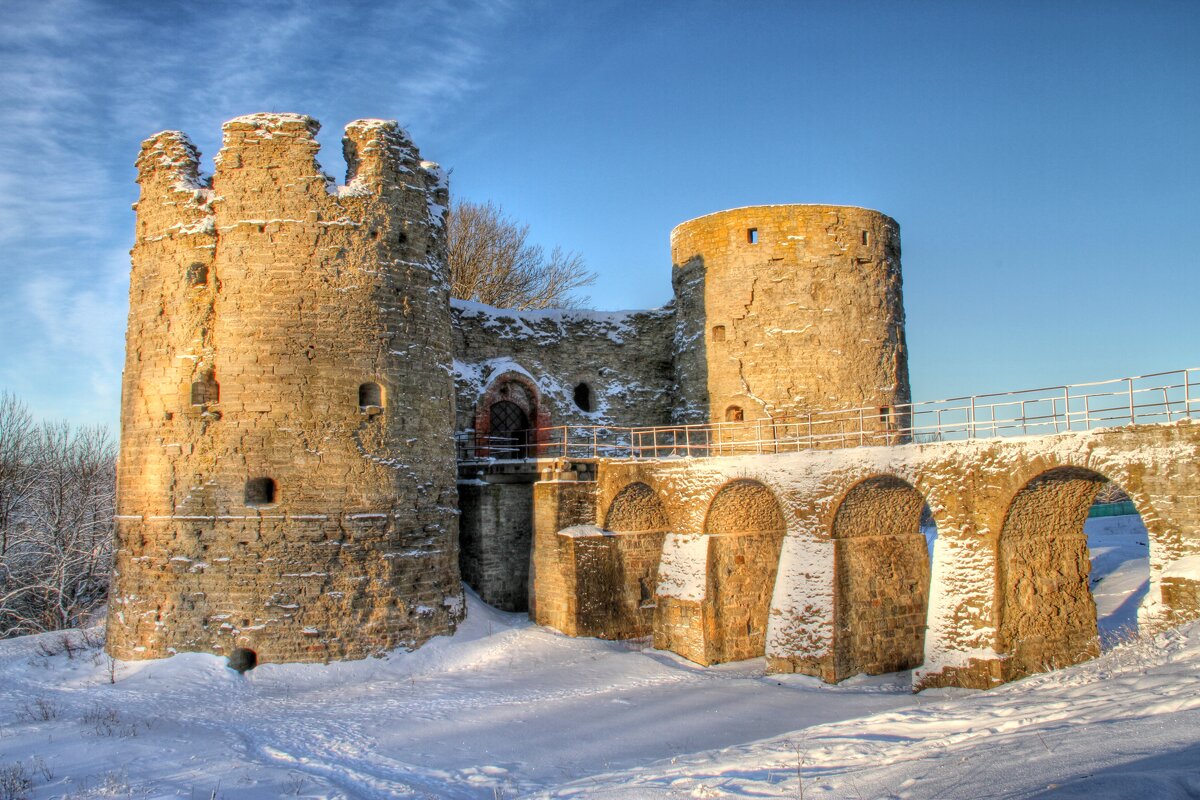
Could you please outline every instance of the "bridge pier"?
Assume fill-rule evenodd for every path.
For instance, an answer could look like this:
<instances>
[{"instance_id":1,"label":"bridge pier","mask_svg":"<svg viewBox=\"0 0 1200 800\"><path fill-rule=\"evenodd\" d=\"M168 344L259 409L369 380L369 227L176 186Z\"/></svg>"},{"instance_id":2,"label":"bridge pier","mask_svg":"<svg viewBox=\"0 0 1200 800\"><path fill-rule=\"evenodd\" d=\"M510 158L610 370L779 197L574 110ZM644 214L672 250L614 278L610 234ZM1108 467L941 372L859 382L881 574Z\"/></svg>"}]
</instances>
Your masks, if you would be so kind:
<instances>
[{"instance_id":1,"label":"bridge pier","mask_svg":"<svg viewBox=\"0 0 1200 800\"><path fill-rule=\"evenodd\" d=\"M1084 520L1100 485L1111 479L1127 491L1148 529L1149 589L1139 617L1143 632L1200 617L1200 424L1185 421L1035 437L705 459L596 460L593 472L550 471L532 486L533 526L529 604L533 620L568 634L627 639L652 635L654 644L703 665L765 655L769 671L805 673L834 683L854 674L913 669L914 689L945 686L983 688L1094 657L1099 651ZM929 562L917 524L923 502L930 506L939 533Z\"/></svg>"}]
</instances>

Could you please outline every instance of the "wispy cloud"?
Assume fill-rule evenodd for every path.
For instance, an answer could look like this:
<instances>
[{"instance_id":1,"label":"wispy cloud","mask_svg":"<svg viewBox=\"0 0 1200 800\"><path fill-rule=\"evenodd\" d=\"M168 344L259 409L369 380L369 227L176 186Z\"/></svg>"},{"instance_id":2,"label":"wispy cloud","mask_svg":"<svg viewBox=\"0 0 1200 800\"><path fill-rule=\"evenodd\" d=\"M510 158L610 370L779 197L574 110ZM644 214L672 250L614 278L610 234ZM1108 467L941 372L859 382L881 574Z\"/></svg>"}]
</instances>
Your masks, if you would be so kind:
<instances>
[{"instance_id":1,"label":"wispy cloud","mask_svg":"<svg viewBox=\"0 0 1200 800\"><path fill-rule=\"evenodd\" d=\"M396 116L410 126L432 126L485 85L488 53L499 44L511 7L505 2L310 3L299 0L268 0L256 3L108 3L97 0L50 0L6 6L6 24L0 28L0 103L6 122L0 129L0 277L10 289L0 295L0 384L17 387L35 407L68 408L95 402L107 409L88 417L115 419L125 310L124 286L133 222L128 203L137 197L132 165L140 140L165 127L187 130L210 158L219 144L219 123L235 115L262 110L301 111L335 126L361 116ZM331 172L341 166L339 148L326 148L322 160ZM81 402L60 404L64 394Z\"/></svg>"}]
</instances>

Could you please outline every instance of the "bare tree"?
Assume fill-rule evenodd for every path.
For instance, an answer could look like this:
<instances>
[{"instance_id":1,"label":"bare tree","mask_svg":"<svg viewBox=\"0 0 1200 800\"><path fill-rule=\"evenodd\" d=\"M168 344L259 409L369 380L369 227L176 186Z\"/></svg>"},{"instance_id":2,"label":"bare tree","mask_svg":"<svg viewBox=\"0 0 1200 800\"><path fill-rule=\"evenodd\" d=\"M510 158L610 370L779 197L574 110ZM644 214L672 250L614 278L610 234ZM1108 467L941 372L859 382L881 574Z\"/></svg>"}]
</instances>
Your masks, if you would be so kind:
<instances>
[{"instance_id":1,"label":"bare tree","mask_svg":"<svg viewBox=\"0 0 1200 800\"><path fill-rule=\"evenodd\" d=\"M588 270L581 255L555 246L547 256L543 247L528 242L529 226L520 224L504 214L501 207L490 202L480 204L457 200L450 209L447 226L448 263L452 297L479 302L498 307L525 310L555 307L577 307L588 301L573 295L574 291L595 282L595 273Z\"/></svg>"},{"instance_id":2,"label":"bare tree","mask_svg":"<svg viewBox=\"0 0 1200 800\"><path fill-rule=\"evenodd\" d=\"M26 406L11 393L4 391L0 393L0 558L8 551L10 532L15 521L15 513L24 505L33 489L33 472L30 459L35 429L32 417Z\"/></svg>"},{"instance_id":3,"label":"bare tree","mask_svg":"<svg viewBox=\"0 0 1200 800\"><path fill-rule=\"evenodd\" d=\"M0 448L4 445L5 427L22 430L21 448L11 447L6 452L12 462L0 470L0 499L5 499L2 538L6 548L0 554L0 637L74 627L106 599L112 550L112 521L115 498L115 445L106 428L99 426L75 428L64 422L33 425L24 406L9 395L0 396Z\"/></svg>"}]
</instances>

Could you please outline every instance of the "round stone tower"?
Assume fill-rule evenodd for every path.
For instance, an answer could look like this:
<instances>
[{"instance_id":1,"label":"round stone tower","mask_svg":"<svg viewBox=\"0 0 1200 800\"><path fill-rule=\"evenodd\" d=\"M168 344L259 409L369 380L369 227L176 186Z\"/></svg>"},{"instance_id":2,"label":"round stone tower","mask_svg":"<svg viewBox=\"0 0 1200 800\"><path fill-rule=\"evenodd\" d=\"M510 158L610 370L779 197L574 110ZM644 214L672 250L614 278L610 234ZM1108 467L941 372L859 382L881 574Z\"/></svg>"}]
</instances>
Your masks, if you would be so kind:
<instances>
[{"instance_id":1,"label":"round stone tower","mask_svg":"<svg viewBox=\"0 0 1200 800\"><path fill-rule=\"evenodd\" d=\"M802 416L818 412L865 408L867 431L891 431L899 424L893 406L910 402L901 284L899 225L885 214L861 208L821 205L770 205L722 211L685 222L672 231L673 280L677 306L676 366L683 420L719 422ZM828 415L818 433L830 433L839 426Z\"/></svg>"},{"instance_id":2,"label":"round stone tower","mask_svg":"<svg viewBox=\"0 0 1200 800\"><path fill-rule=\"evenodd\" d=\"M179 651L253 651L258 661L304 661L360 657L453 631L464 610L458 571L450 325L442 224L448 197L441 171L421 156L395 122L363 119L346 127L347 186L335 186L316 163L318 122L292 114L256 114L227 122L211 185L199 179L197 151L182 132L161 132L142 145L123 393L116 554L108 626L108 652L122 659L161 657Z\"/></svg>"}]
</instances>

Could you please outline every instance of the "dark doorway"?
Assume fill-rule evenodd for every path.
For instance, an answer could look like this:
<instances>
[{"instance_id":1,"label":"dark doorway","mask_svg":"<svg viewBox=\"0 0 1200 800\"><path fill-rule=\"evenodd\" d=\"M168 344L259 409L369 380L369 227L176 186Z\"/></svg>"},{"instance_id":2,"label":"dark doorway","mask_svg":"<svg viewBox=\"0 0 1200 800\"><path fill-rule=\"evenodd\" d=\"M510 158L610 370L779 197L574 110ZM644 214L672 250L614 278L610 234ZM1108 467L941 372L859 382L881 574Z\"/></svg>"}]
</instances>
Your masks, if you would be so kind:
<instances>
[{"instance_id":1,"label":"dark doorway","mask_svg":"<svg viewBox=\"0 0 1200 800\"><path fill-rule=\"evenodd\" d=\"M528 438L530 426L528 416L519 406L510 401L503 400L493 404L490 409L490 420L489 433L492 438L491 449L496 458L525 458L528 454Z\"/></svg>"}]
</instances>

